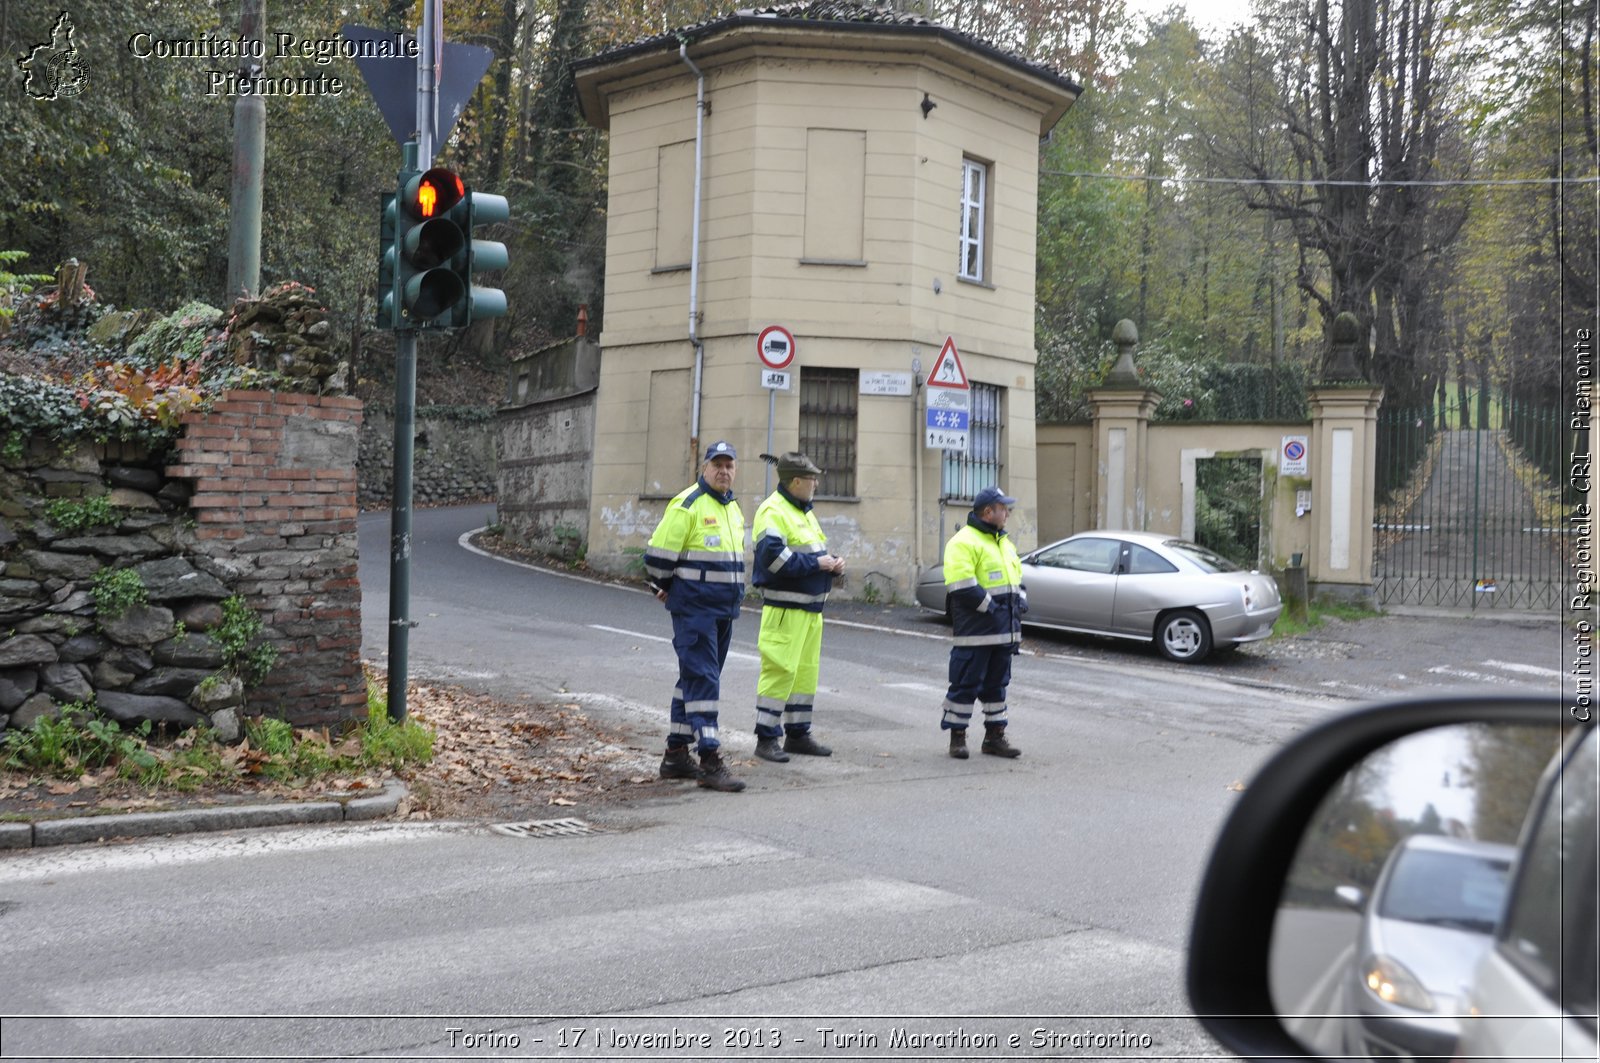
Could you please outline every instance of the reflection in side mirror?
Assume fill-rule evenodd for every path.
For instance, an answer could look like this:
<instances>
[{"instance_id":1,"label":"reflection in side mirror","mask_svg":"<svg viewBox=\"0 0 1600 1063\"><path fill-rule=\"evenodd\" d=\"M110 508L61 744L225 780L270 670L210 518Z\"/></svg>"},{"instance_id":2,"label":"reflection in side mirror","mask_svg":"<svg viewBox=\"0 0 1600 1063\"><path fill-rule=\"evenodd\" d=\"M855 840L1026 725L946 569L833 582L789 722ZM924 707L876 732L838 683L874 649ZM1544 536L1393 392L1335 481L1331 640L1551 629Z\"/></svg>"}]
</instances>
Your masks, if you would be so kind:
<instances>
[{"instance_id":1,"label":"reflection in side mirror","mask_svg":"<svg viewBox=\"0 0 1600 1063\"><path fill-rule=\"evenodd\" d=\"M1334 893L1337 898L1350 907L1359 911L1364 908L1366 901L1366 893L1357 887L1346 885L1342 885L1335 888Z\"/></svg>"},{"instance_id":2,"label":"reflection in side mirror","mask_svg":"<svg viewBox=\"0 0 1600 1063\"><path fill-rule=\"evenodd\" d=\"M1515 966L1527 966L1526 944L1500 945L1520 905L1561 912L1558 896L1518 875L1520 863L1528 863L1542 813L1556 800L1554 814L1578 835L1587 829L1590 874L1572 907L1588 911L1589 920L1557 932L1580 935L1565 947L1594 956L1594 784L1591 764L1587 803L1563 808L1553 784L1564 761L1582 760L1559 727L1478 723L1433 728L1407 736L1361 760L1330 790L1307 825L1282 893L1274 926L1269 972L1270 993L1285 1030L1311 1053L1344 1058L1478 1055L1468 1041L1494 1042L1493 1022L1480 1015L1541 1015L1527 999L1497 999L1482 975L1505 952ZM1594 1014L1593 962L1568 985ZM1594 730L1576 736L1594 761ZM1565 1021L1560 1009L1549 1011L1552 1030ZM1586 1043L1594 1045L1592 1019Z\"/></svg>"}]
</instances>

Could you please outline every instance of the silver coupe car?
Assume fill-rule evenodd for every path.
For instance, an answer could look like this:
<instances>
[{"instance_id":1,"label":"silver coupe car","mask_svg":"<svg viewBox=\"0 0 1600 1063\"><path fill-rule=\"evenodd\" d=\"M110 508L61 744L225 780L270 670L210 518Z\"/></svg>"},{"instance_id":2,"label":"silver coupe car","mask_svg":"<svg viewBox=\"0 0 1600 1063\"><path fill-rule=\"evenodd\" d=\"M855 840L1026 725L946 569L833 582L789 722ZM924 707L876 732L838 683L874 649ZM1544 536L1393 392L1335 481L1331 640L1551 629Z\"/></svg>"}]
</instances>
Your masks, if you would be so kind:
<instances>
[{"instance_id":1,"label":"silver coupe car","mask_svg":"<svg viewBox=\"0 0 1600 1063\"><path fill-rule=\"evenodd\" d=\"M1021 558L1029 609L1024 624L1154 643L1168 659L1196 664L1214 650L1268 637L1282 607L1276 583L1269 575L1243 570L1208 549L1170 535L1127 531L1095 531L1079 533L1028 553ZM917 600L921 606L947 614L942 564L923 571L917 587Z\"/></svg>"}]
</instances>

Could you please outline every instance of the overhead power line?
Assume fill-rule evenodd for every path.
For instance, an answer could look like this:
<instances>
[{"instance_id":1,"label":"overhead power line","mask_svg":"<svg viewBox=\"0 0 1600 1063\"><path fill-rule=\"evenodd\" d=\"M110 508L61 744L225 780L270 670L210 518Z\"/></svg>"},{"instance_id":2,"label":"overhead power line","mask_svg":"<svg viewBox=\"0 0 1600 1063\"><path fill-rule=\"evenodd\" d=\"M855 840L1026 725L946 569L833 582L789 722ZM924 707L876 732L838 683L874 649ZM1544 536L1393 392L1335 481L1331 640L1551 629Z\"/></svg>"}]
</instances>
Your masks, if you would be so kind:
<instances>
[{"instance_id":1,"label":"overhead power line","mask_svg":"<svg viewBox=\"0 0 1600 1063\"><path fill-rule=\"evenodd\" d=\"M1276 178L1218 177L1171 175L1120 174L1077 171L1041 170L1039 175L1137 182L1167 182L1195 184L1298 186L1309 185L1329 187L1448 187L1475 186L1479 187L1520 186L1591 185L1600 184L1600 176L1581 177L1415 180L1376 180L1366 181L1348 180Z\"/></svg>"}]
</instances>

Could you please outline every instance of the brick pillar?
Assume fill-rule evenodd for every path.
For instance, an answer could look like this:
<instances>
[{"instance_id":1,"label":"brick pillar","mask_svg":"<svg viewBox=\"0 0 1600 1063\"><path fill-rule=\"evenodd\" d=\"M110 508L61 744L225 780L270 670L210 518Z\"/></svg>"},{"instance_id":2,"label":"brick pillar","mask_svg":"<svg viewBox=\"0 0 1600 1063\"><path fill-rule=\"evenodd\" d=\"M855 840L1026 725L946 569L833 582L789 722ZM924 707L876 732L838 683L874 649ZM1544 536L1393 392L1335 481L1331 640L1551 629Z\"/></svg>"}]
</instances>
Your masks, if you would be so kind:
<instances>
[{"instance_id":1,"label":"brick pillar","mask_svg":"<svg viewBox=\"0 0 1600 1063\"><path fill-rule=\"evenodd\" d=\"M266 711L302 726L338 722L364 715L366 692L360 665L361 631L358 575L356 462L362 405L357 398L236 390L227 392L210 411L185 415L175 463L166 474L192 481L196 547L234 577L230 582L260 615L279 654L275 668L249 698L252 711Z\"/></svg>"}]
</instances>

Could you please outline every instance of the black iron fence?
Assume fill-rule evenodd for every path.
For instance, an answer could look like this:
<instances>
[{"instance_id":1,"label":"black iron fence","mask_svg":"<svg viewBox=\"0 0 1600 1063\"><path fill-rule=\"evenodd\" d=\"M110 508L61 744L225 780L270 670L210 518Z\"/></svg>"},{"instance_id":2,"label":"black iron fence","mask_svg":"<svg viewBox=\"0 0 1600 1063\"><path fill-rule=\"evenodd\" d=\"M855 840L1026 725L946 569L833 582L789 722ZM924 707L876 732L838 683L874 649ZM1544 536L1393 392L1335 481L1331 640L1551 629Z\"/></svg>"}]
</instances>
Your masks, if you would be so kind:
<instances>
[{"instance_id":1,"label":"black iron fence","mask_svg":"<svg viewBox=\"0 0 1600 1063\"><path fill-rule=\"evenodd\" d=\"M1478 408L1383 409L1378 416L1374 537L1375 594L1379 603L1532 610L1559 610L1569 570L1568 516L1572 503L1557 456L1570 453L1572 442L1565 417L1556 408L1500 401L1490 405L1486 422Z\"/></svg>"}]
</instances>

